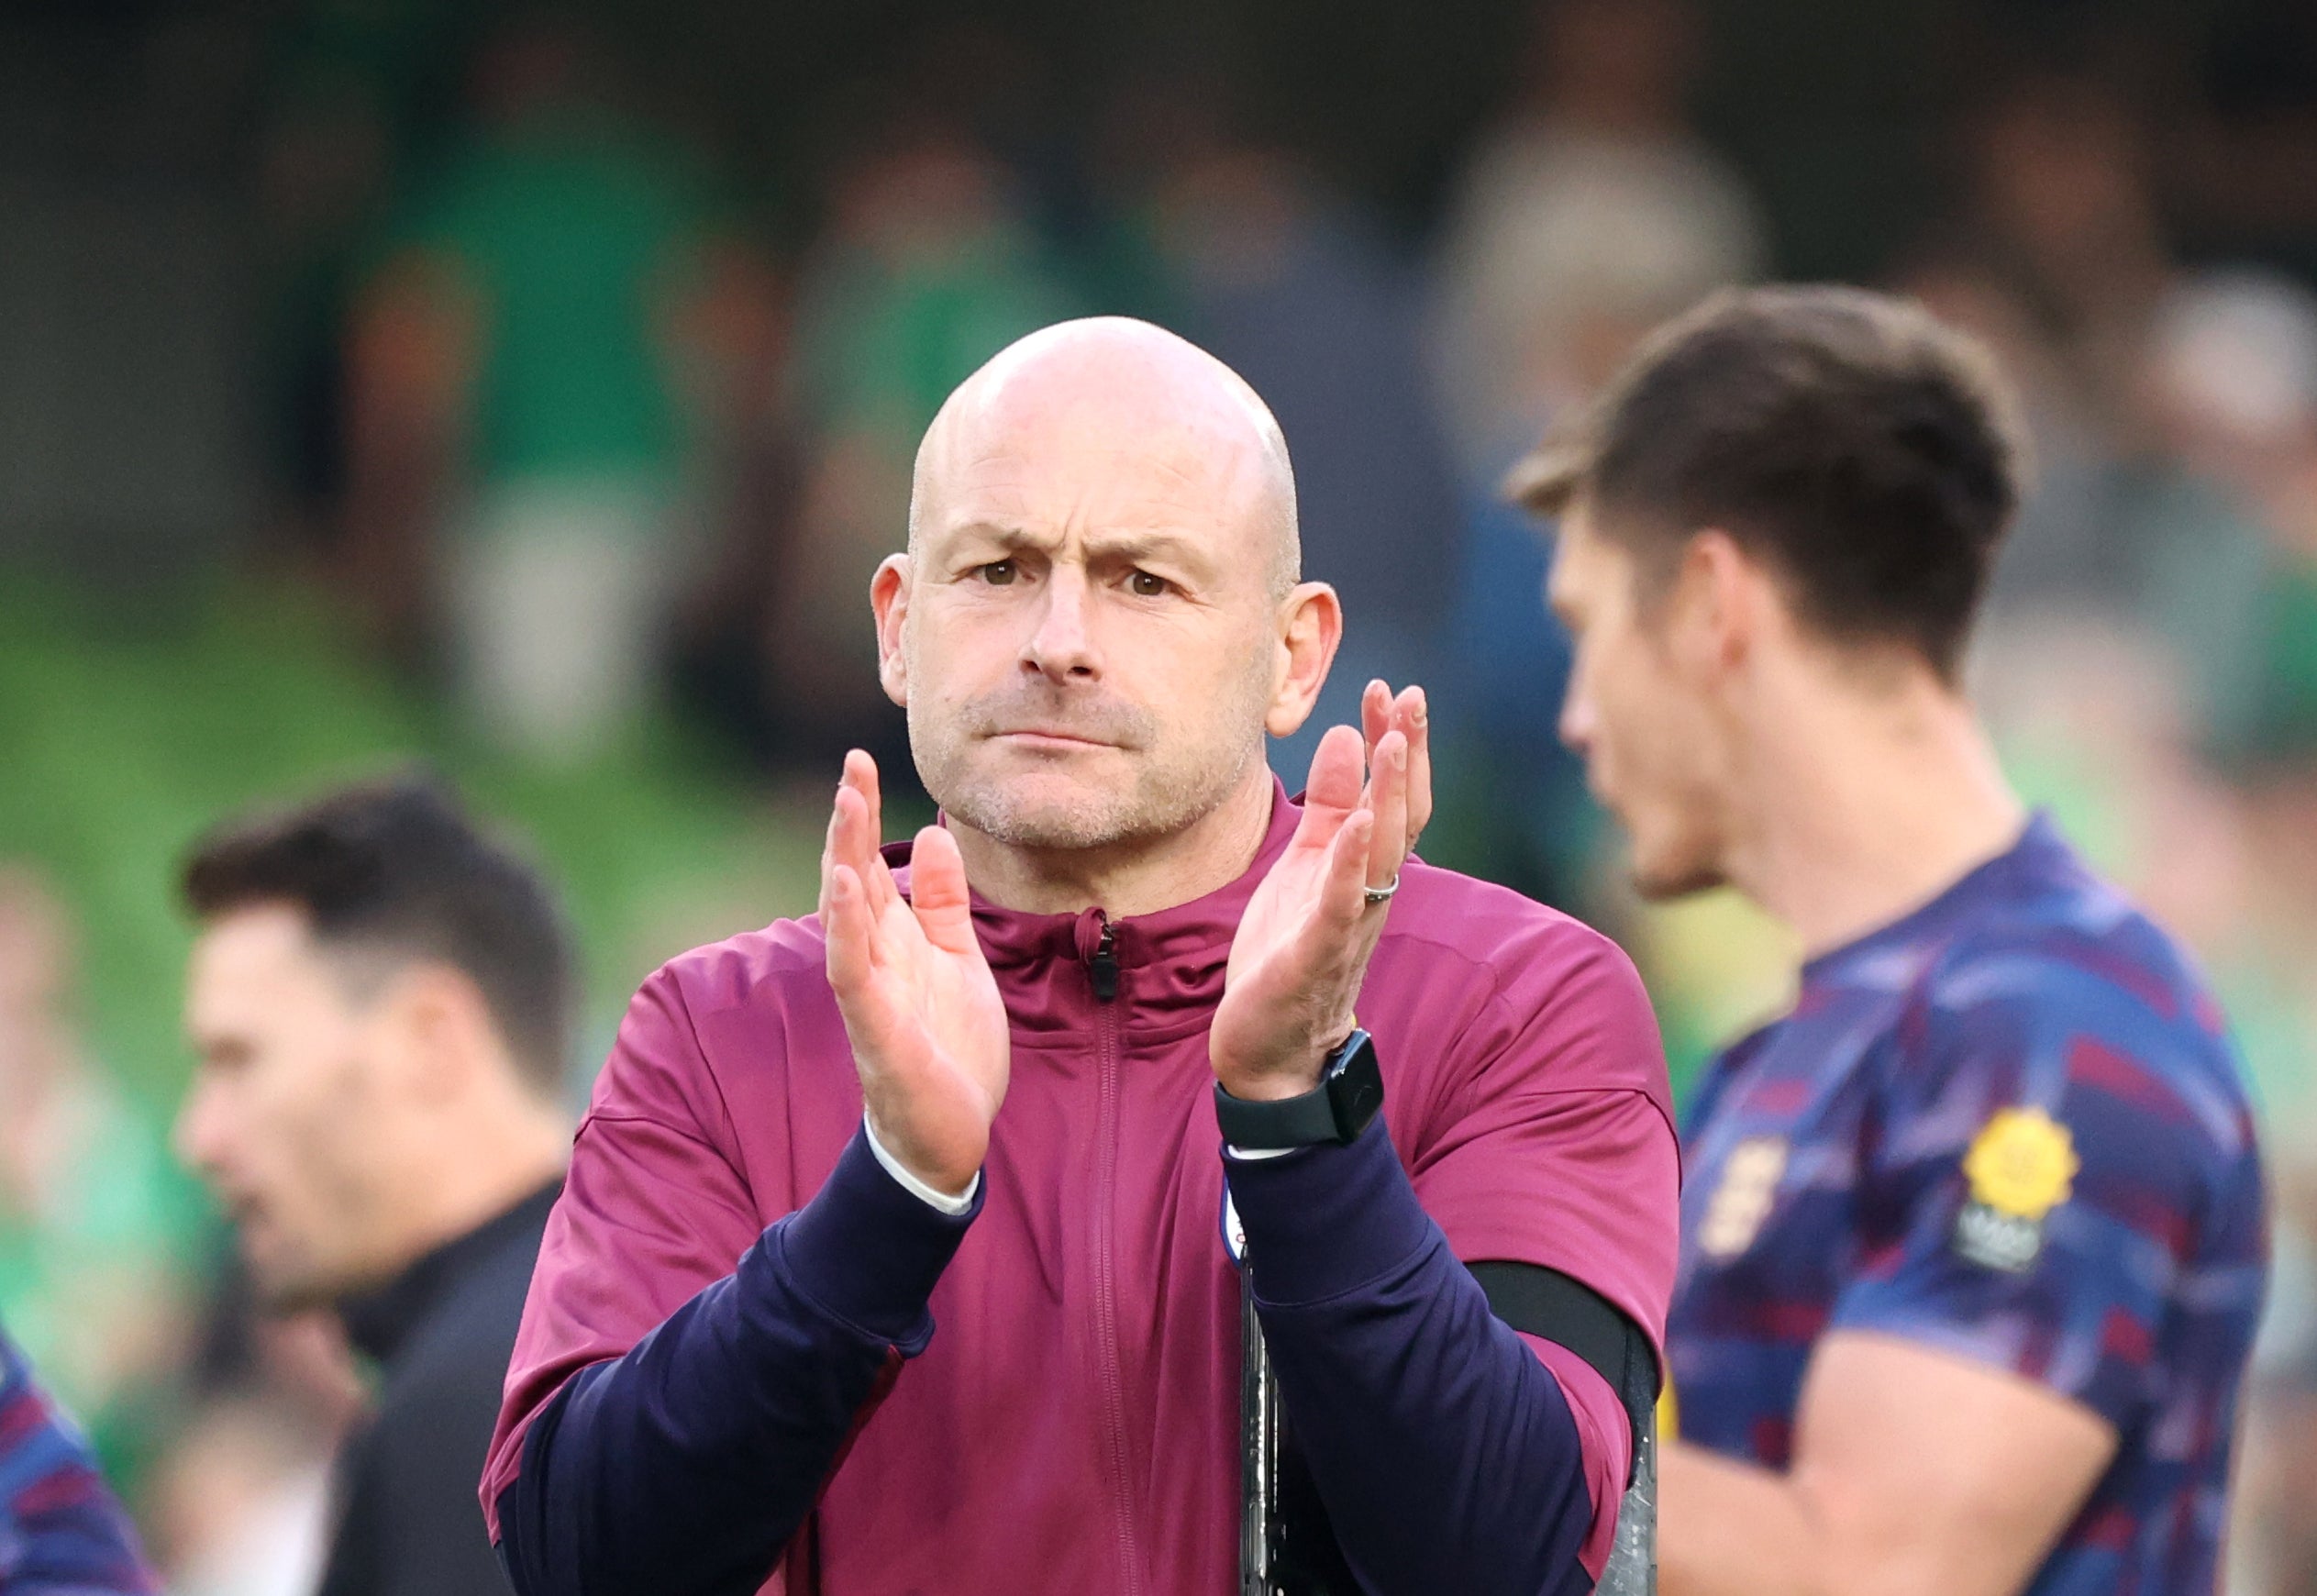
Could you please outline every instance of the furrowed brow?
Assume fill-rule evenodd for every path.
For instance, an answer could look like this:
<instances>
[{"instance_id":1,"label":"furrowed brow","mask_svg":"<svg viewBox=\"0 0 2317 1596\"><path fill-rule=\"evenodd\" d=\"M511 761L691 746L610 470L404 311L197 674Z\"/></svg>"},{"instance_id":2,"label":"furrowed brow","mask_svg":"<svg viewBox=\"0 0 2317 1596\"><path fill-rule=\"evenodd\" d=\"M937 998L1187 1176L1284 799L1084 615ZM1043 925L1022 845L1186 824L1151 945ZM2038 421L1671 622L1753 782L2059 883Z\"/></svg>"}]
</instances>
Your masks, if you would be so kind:
<instances>
[{"instance_id":1,"label":"furrowed brow","mask_svg":"<svg viewBox=\"0 0 2317 1596\"><path fill-rule=\"evenodd\" d=\"M1100 536L1088 539L1088 555L1093 560L1132 565L1162 564L1175 568L1201 582L1212 581L1216 575L1214 560L1203 547L1190 539L1165 534Z\"/></svg>"},{"instance_id":2,"label":"furrowed brow","mask_svg":"<svg viewBox=\"0 0 2317 1596\"><path fill-rule=\"evenodd\" d=\"M946 552L962 545L971 545L1004 555L1048 549L1051 544L1021 528L992 522L973 521L943 529L934 540L937 547Z\"/></svg>"}]
</instances>

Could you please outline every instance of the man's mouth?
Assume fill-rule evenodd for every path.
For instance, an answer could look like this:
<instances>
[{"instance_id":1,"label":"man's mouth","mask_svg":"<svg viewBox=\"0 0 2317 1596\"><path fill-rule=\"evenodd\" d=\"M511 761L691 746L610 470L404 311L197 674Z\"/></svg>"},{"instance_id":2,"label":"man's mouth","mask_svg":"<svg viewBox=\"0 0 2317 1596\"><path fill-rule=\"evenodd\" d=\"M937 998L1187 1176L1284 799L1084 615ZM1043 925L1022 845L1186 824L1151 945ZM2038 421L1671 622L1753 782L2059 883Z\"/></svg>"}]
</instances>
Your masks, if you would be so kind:
<instances>
[{"instance_id":1,"label":"man's mouth","mask_svg":"<svg viewBox=\"0 0 2317 1596\"><path fill-rule=\"evenodd\" d=\"M1057 751L1068 751L1090 748L1112 748L1116 745L1096 738L1064 730L1042 728L1016 728L993 733L995 739L1010 741L1029 748Z\"/></svg>"}]
</instances>

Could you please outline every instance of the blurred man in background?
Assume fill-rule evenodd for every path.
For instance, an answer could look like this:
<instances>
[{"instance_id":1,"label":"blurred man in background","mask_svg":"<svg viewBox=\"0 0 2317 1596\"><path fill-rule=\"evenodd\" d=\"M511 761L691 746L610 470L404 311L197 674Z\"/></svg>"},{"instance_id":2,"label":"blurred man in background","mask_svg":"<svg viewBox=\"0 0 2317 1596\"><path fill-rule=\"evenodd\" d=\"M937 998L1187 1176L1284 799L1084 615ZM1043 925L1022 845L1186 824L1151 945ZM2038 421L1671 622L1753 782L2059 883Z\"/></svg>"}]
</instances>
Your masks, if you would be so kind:
<instances>
[{"instance_id":1,"label":"blurred man in background","mask_svg":"<svg viewBox=\"0 0 2317 1596\"><path fill-rule=\"evenodd\" d=\"M213 1184L232 1220L259 1293L277 1311L330 1304L382 1376L377 1411L340 1458L338 1518L323 1596L494 1596L505 1589L468 1482L480 1470L545 1218L560 1188L569 1128L559 1102L572 976L563 919L539 875L476 829L445 792L416 781L348 789L304 808L230 826L202 842L183 871L183 897L202 928L191 961L186 1019L201 1064L176 1129L181 1151Z\"/></svg>"},{"instance_id":2,"label":"blurred man in background","mask_svg":"<svg viewBox=\"0 0 2317 1596\"><path fill-rule=\"evenodd\" d=\"M2202 1592L2213 1590L2239 1386L2261 1300L2267 1246L2251 1114L2218 1009L2176 946L2014 796L1957 679L1966 637L2017 496L2013 407L1984 354L1911 304L1849 289L1789 289L1721 294L1652 338L1580 426L1550 440L1515 482L1530 507L1564 515L1550 596L1578 641L1561 728L1631 836L1635 884L1653 897L1730 883L1793 927L1809 956L1794 1011L1724 1052L1690 1103L1682 1264L1668 1337L1681 1439L1664 1455L1660 1556L1668 1596L1822 1590L1855 1593Z\"/></svg>"},{"instance_id":3,"label":"blurred man in background","mask_svg":"<svg viewBox=\"0 0 2317 1596\"><path fill-rule=\"evenodd\" d=\"M159 1588L146 1568L127 1518L98 1473L85 1441L38 1386L12 1342L0 1334L0 1589L14 1596L141 1596Z\"/></svg>"}]
</instances>

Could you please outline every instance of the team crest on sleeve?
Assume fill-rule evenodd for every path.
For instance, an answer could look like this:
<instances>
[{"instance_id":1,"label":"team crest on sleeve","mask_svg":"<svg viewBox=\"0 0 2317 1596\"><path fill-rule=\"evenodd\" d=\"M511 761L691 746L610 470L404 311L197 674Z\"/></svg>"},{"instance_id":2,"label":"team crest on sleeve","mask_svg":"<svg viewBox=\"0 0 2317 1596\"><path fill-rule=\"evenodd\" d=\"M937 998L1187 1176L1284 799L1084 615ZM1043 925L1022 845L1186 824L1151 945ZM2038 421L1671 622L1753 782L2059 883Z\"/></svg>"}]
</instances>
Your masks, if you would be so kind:
<instances>
[{"instance_id":1,"label":"team crest on sleeve","mask_svg":"<svg viewBox=\"0 0 2317 1596\"><path fill-rule=\"evenodd\" d=\"M1954 1237L1957 1252L1968 1261L2008 1273L2028 1269L2039 1255L2047 1214L2068 1199L2080 1164L2068 1128L2039 1107L2006 1107L1993 1114L1974 1139L1961 1162L1969 1194L1957 1217Z\"/></svg>"},{"instance_id":2,"label":"team crest on sleeve","mask_svg":"<svg viewBox=\"0 0 2317 1596\"><path fill-rule=\"evenodd\" d=\"M1789 1142L1779 1136L1753 1136L1736 1143L1724 1161L1723 1175L1709 1201L1698 1232L1698 1247L1710 1258L1730 1258L1750 1247L1774 1205L1777 1189L1785 1170L1789 1155Z\"/></svg>"}]
</instances>

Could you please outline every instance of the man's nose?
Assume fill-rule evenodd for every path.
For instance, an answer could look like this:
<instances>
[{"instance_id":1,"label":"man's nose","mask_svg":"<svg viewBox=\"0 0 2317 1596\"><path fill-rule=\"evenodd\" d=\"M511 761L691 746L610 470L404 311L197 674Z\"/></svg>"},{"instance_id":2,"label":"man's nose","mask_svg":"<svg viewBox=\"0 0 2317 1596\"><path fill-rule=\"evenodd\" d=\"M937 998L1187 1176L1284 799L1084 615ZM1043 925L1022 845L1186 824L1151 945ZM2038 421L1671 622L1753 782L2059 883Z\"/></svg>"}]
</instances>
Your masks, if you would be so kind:
<instances>
[{"instance_id":1,"label":"man's nose","mask_svg":"<svg viewBox=\"0 0 2317 1596\"><path fill-rule=\"evenodd\" d=\"M1596 730L1596 717L1589 697L1573 682L1565 694L1558 720L1558 733L1564 745L1581 757L1588 752Z\"/></svg>"},{"instance_id":2,"label":"man's nose","mask_svg":"<svg viewBox=\"0 0 2317 1596\"><path fill-rule=\"evenodd\" d=\"M1083 573L1063 566L1047 582L1034 628L1022 651L1024 670L1039 673L1059 683L1074 677L1086 678L1097 674L1097 659L1091 631L1091 593Z\"/></svg>"},{"instance_id":3,"label":"man's nose","mask_svg":"<svg viewBox=\"0 0 2317 1596\"><path fill-rule=\"evenodd\" d=\"M212 1174L222 1161L223 1117L213 1090L197 1079L183 1102L172 1129L172 1147L182 1163L205 1175Z\"/></svg>"}]
</instances>

